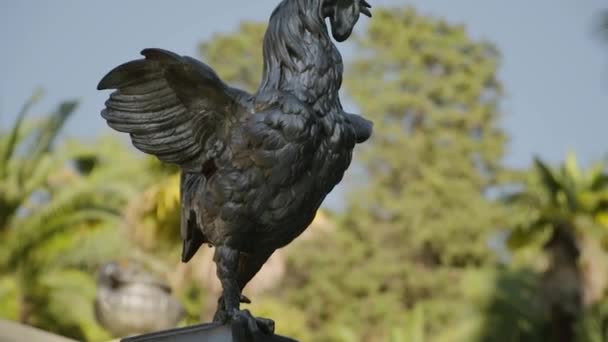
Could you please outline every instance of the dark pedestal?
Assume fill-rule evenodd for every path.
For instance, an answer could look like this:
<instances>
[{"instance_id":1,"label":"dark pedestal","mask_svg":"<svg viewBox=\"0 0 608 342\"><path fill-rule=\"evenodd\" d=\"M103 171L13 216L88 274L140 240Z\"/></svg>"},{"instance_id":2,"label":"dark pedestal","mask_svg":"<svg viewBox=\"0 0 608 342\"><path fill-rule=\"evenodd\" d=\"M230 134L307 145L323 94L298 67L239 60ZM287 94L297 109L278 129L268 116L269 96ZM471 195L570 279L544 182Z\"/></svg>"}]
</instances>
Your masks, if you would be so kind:
<instances>
[{"instance_id":1,"label":"dark pedestal","mask_svg":"<svg viewBox=\"0 0 608 342\"><path fill-rule=\"evenodd\" d=\"M219 325L211 323L185 327L125 338L120 342L298 342L289 338L277 335L266 335L253 339L241 338L237 337L238 331L229 325Z\"/></svg>"}]
</instances>

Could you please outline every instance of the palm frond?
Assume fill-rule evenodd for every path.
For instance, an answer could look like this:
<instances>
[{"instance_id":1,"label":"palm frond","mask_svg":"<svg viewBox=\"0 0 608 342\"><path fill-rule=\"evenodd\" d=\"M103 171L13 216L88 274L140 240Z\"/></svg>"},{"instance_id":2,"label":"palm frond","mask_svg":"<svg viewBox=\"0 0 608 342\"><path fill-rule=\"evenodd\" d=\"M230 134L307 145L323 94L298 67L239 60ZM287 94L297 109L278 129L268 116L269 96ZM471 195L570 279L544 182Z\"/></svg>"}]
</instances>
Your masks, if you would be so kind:
<instances>
[{"instance_id":1,"label":"palm frond","mask_svg":"<svg viewBox=\"0 0 608 342\"><path fill-rule=\"evenodd\" d=\"M550 228L549 223L546 218L541 216L535 220L519 226L512 230L507 240L508 247L513 250L536 243L542 244L549 236L549 230Z\"/></svg>"},{"instance_id":2,"label":"palm frond","mask_svg":"<svg viewBox=\"0 0 608 342\"><path fill-rule=\"evenodd\" d=\"M107 221L96 225L79 234L74 234L65 248L54 260L54 266L59 268L72 267L76 267L90 269L95 269L100 265L110 260L115 260L120 259L126 255L129 245L124 235L120 232L116 221Z\"/></svg>"},{"instance_id":3,"label":"palm frond","mask_svg":"<svg viewBox=\"0 0 608 342\"><path fill-rule=\"evenodd\" d=\"M6 170L8 162L11 158L19 141L19 134L24 120L32 105L33 105L39 100L42 95L40 91L36 91L26 102L17 116L17 118L6 143L0 151L3 153L0 156L0 179L3 179L6 175Z\"/></svg>"},{"instance_id":4,"label":"palm frond","mask_svg":"<svg viewBox=\"0 0 608 342\"><path fill-rule=\"evenodd\" d=\"M21 172L18 173L22 179L20 180L28 179L36 168L42 156L49 151L55 139L69 117L73 113L77 106L77 101L66 101L59 104L58 107L45 122L39 131L35 133L34 144L28 154L28 160L22 165Z\"/></svg>"},{"instance_id":5,"label":"palm frond","mask_svg":"<svg viewBox=\"0 0 608 342\"><path fill-rule=\"evenodd\" d=\"M608 174L606 168L607 167L606 162L598 162L593 165L590 169L587 174L587 179L588 187L592 190L600 190L608 187Z\"/></svg>"},{"instance_id":6,"label":"palm frond","mask_svg":"<svg viewBox=\"0 0 608 342\"><path fill-rule=\"evenodd\" d=\"M553 202L557 202L557 194L562 187L562 185L552 170L543 162L538 158L535 157L534 160L535 166L538 171L545 189L550 195L550 197Z\"/></svg>"},{"instance_id":7,"label":"palm frond","mask_svg":"<svg viewBox=\"0 0 608 342\"><path fill-rule=\"evenodd\" d=\"M565 178L572 179L572 183L577 184L581 183L583 180L583 175L578 163L577 159L576 154L571 151L567 153L566 158L563 165L563 171Z\"/></svg>"},{"instance_id":8,"label":"palm frond","mask_svg":"<svg viewBox=\"0 0 608 342\"><path fill-rule=\"evenodd\" d=\"M16 229L14 233L10 235L8 239L3 242L2 264L12 267L20 263L26 262L36 250L36 246L41 247L45 242L61 233L66 233L70 230L78 228L80 224L91 222L114 222L117 226L120 222L119 217L116 213L97 209L82 210L76 213L68 215L64 212L46 221L43 225L37 220L30 221L24 220L23 229ZM42 262L49 262L48 258L43 258Z\"/></svg>"},{"instance_id":9,"label":"palm frond","mask_svg":"<svg viewBox=\"0 0 608 342\"><path fill-rule=\"evenodd\" d=\"M75 326L80 327L79 336L70 336L84 340L108 340L109 336L97 324L94 315L94 310L93 306L96 288L95 278L90 273L75 269L61 269L45 273L40 279L40 285L47 289L46 305L36 309L44 311L46 317L52 318L52 320L39 322L40 328L55 329L56 325L63 326Z\"/></svg>"}]
</instances>

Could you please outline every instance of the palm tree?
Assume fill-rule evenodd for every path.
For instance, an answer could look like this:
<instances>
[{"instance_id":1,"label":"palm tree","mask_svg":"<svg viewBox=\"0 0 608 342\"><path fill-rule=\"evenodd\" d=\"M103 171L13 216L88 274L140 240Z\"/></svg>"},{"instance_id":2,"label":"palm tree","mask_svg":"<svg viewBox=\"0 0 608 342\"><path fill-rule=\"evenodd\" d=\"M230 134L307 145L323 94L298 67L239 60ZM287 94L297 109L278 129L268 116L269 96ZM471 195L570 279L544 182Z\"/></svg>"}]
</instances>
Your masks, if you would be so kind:
<instances>
[{"instance_id":1,"label":"palm tree","mask_svg":"<svg viewBox=\"0 0 608 342\"><path fill-rule=\"evenodd\" d=\"M101 263L125 252L125 245L116 230L121 216L121 209L146 179L142 164L118 143L110 139L101 139L96 146L79 144L75 142L59 142L57 138L64 124L78 105L75 101L67 101L60 104L52 114L37 121L24 120L30 108L41 95L35 94L24 106L11 130L0 134L0 275L0 300L3 304L0 309L0 316L19 321L81 340L107 337L94 321L92 306L95 293L94 269Z\"/></svg>"},{"instance_id":2,"label":"palm tree","mask_svg":"<svg viewBox=\"0 0 608 342\"><path fill-rule=\"evenodd\" d=\"M548 258L548 264L542 276L541 283L542 299L550 318L550 331L555 341L571 341L574 337L574 327L583 310L600 300L608 286L608 260L602 246L607 237L608 217L608 178L604 163L598 163L586 171L581 170L576 160L575 154L570 153L561 167L551 168L539 159L535 159L535 169L524 190L510 197L511 201L530 213L528 220L513 231L508 241L511 248L516 249L534 244L540 244Z\"/></svg>"}]
</instances>

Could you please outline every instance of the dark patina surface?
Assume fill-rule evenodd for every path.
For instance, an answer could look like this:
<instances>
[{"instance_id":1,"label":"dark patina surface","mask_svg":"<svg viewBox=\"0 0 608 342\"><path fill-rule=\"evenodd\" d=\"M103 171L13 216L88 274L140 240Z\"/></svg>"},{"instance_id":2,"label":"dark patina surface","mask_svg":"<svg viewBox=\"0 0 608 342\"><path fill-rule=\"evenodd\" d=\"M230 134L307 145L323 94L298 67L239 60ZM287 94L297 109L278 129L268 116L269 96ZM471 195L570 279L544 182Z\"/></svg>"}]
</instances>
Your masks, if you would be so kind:
<instances>
[{"instance_id":1,"label":"dark patina surface","mask_svg":"<svg viewBox=\"0 0 608 342\"><path fill-rule=\"evenodd\" d=\"M115 89L101 114L112 128L130 134L133 144L140 150L181 167L181 233L183 241L182 261L187 262L204 242L214 246L217 274L223 287L214 321L221 323L240 321L252 331L273 332L274 324L271 320L253 317L247 310L240 310L240 302L248 301L240 292L275 250L288 244L307 228L325 197L342 178L350 163L354 145L370 138L373 124L361 117L344 111L339 98L343 69L342 59L327 30L325 20L329 18L334 39L341 42L349 37L361 13L371 16L366 0L283 0L273 12L263 43L264 61L263 79L257 92L252 94L225 85L210 67L192 58L159 49L146 49L141 52L146 58L129 62L115 68L100 81L98 89Z\"/></svg>"},{"instance_id":2,"label":"dark patina surface","mask_svg":"<svg viewBox=\"0 0 608 342\"><path fill-rule=\"evenodd\" d=\"M243 327L235 324L231 325L224 325L217 323L207 323L188 327L174 329L148 334L122 339L121 342L227 342L252 340L252 338L248 338L247 335L249 332L244 330ZM254 340L266 342L296 342L295 340L285 337L277 335L258 332L258 336Z\"/></svg>"}]
</instances>

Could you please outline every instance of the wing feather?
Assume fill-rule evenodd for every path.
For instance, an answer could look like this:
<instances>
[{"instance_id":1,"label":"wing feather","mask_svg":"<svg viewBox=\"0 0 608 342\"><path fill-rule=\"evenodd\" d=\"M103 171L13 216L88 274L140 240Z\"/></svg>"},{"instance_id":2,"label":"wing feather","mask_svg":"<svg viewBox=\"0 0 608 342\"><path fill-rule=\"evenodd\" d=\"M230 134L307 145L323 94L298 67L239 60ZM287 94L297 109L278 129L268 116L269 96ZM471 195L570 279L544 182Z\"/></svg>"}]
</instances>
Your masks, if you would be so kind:
<instances>
[{"instance_id":1,"label":"wing feather","mask_svg":"<svg viewBox=\"0 0 608 342\"><path fill-rule=\"evenodd\" d=\"M135 147L146 153L154 155L163 161L180 165L186 171L199 171L207 156L202 152L206 142L212 135L225 131L224 127L234 121L234 117L241 115L247 110L242 106L242 98L250 96L244 92L231 88L224 84L210 67L190 57L183 57L168 51L157 49L147 49L142 51L145 58L128 62L117 67L106 75L99 83L98 89L117 89L109 97L101 114L110 127L118 131L129 133Z\"/></svg>"},{"instance_id":2,"label":"wing feather","mask_svg":"<svg viewBox=\"0 0 608 342\"><path fill-rule=\"evenodd\" d=\"M283 93L276 99L283 106L276 106L273 102L269 104L267 109L255 113L245 127L245 135L248 142L244 151L246 158L252 161L256 168L265 175L265 182L283 188L298 181L310 167L315 149L318 144L318 137L317 133L319 122L313 110L290 94Z\"/></svg>"}]
</instances>

